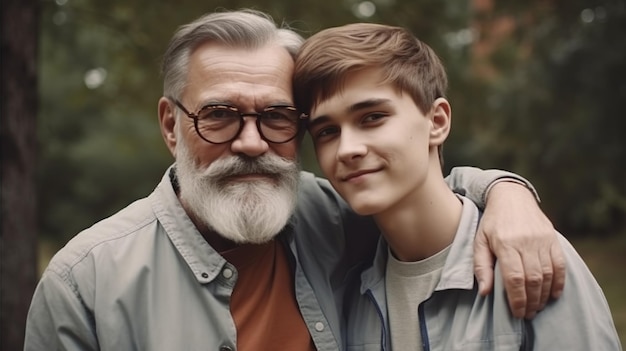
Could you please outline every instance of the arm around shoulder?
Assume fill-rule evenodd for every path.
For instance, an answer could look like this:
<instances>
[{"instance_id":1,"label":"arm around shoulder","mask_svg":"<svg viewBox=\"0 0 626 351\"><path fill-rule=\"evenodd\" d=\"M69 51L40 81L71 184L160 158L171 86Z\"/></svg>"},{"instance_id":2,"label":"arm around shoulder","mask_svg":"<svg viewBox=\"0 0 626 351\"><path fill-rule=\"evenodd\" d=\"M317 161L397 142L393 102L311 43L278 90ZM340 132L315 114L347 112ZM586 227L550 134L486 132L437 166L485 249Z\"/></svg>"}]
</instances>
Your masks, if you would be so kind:
<instances>
[{"instance_id":1,"label":"arm around shoulder","mask_svg":"<svg viewBox=\"0 0 626 351\"><path fill-rule=\"evenodd\" d=\"M533 186L524 178L513 173L499 170L483 170L472 167L460 167L453 169L447 180L449 185L456 191L463 193L480 207L485 208L476 237L474 256L475 271L479 284L480 294L485 295L491 291L493 284L494 254L500 263L511 310L515 316L531 318L545 303L549 296L557 297L562 289L565 276L565 266L560 248L555 237L553 225L538 206L539 198Z\"/></svg>"},{"instance_id":2,"label":"arm around shoulder","mask_svg":"<svg viewBox=\"0 0 626 351\"><path fill-rule=\"evenodd\" d=\"M35 291L28 314L26 325L24 350L28 351L43 350L99 350L93 318L76 291L61 277L53 271L48 270L44 274Z\"/></svg>"},{"instance_id":3,"label":"arm around shoulder","mask_svg":"<svg viewBox=\"0 0 626 351\"><path fill-rule=\"evenodd\" d=\"M539 197L533 185L527 180L521 176L507 171L494 169L484 170L479 168L466 166L454 167L445 179L448 184L453 191L461 193L475 203L479 208L484 209L487 201L487 195L492 186L498 182L504 180L509 180L517 182L524 185L535 197L539 202Z\"/></svg>"}]
</instances>

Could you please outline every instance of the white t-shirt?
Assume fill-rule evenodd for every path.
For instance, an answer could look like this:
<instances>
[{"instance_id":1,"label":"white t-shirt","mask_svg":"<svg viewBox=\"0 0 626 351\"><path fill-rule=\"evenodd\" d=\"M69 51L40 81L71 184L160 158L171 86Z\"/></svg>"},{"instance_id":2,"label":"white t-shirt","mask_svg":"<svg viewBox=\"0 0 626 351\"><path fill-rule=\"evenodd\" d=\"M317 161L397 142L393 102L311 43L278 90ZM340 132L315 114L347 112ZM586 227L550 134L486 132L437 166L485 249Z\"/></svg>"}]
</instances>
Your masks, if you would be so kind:
<instances>
[{"instance_id":1,"label":"white t-shirt","mask_svg":"<svg viewBox=\"0 0 626 351\"><path fill-rule=\"evenodd\" d=\"M405 262L397 260L389 250L385 278L389 326L390 328L392 350L423 350L422 340L419 328L418 305L430 297L440 279L442 270L451 247L449 246L436 254L423 260L415 262Z\"/></svg>"}]
</instances>

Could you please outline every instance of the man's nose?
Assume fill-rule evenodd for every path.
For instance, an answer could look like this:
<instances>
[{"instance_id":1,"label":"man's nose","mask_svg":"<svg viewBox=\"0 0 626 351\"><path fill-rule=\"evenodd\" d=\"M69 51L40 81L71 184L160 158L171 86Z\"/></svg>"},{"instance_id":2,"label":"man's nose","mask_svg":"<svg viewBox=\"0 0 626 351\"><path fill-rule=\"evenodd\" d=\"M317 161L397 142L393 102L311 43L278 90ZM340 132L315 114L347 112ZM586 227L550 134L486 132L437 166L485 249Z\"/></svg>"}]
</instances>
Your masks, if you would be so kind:
<instances>
[{"instance_id":1,"label":"man's nose","mask_svg":"<svg viewBox=\"0 0 626 351\"><path fill-rule=\"evenodd\" d=\"M347 130L342 130L341 134L339 137L339 144L337 150L337 160L345 163L353 161L362 157L367 154L367 147L358 133L354 133Z\"/></svg>"},{"instance_id":2,"label":"man's nose","mask_svg":"<svg viewBox=\"0 0 626 351\"><path fill-rule=\"evenodd\" d=\"M252 157L256 157L261 155L268 151L269 147L268 143L264 140L262 138L257 126L255 117L244 117L244 126L237 138L231 143L231 149L233 153L242 154Z\"/></svg>"}]
</instances>

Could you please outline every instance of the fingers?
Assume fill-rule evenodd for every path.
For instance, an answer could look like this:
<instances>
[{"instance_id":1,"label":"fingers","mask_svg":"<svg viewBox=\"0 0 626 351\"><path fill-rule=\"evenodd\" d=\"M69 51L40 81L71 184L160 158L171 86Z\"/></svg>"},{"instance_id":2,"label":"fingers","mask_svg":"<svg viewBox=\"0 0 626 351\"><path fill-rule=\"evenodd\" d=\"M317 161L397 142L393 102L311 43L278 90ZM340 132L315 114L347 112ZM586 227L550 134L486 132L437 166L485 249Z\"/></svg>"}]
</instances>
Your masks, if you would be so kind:
<instances>
[{"instance_id":1,"label":"fingers","mask_svg":"<svg viewBox=\"0 0 626 351\"><path fill-rule=\"evenodd\" d=\"M565 278L565 261L552 223L539 208L534 197L523 187L504 183L493 186L488 198L491 205L486 207L479 226L474 247L475 257L475 273L479 282L479 292L484 295L493 289L493 257L483 251L488 246L497 257L510 307L514 316L520 318L533 318L537 312L545 306L550 297L558 297L563 289Z\"/></svg>"},{"instance_id":2,"label":"fingers","mask_svg":"<svg viewBox=\"0 0 626 351\"><path fill-rule=\"evenodd\" d=\"M529 319L534 317L540 311L545 307L550 297L558 298L563 291L565 280L565 262L562 250L555 235L555 239L549 248L544 247L539 247L538 256L528 255L524 255L524 266L526 281L526 286L527 302L525 318ZM540 269L538 272L535 257L539 258ZM538 302L535 296L539 296ZM536 281L540 281L539 285Z\"/></svg>"},{"instance_id":3,"label":"fingers","mask_svg":"<svg viewBox=\"0 0 626 351\"><path fill-rule=\"evenodd\" d=\"M517 290L520 284L525 285L525 311L523 315L525 319L531 319L535 317L537 313L543 309L547 303L550 297L558 297L563 290L565 277L565 264L560 246L557 241L548 248L540 247L536 253L527 252L521 255L521 260L519 264L523 265L523 271L513 270L509 272L505 272L506 267L503 267L503 274L511 308L517 318L517 308L521 309L523 300L522 296L518 294ZM512 290L508 290L510 285ZM556 274L557 270L561 273Z\"/></svg>"},{"instance_id":4,"label":"fingers","mask_svg":"<svg viewBox=\"0 0 626 351\"><path fill-rule=\"evenodd\" d=\"M560 297L563 291L565 283L566 269L565 259L563 253L562 249L560 245L557 240L551 247L550 253L551 255L553 271L553 276L551 292L551 296L556 299Z\"/></svg>"},{"instance_id":5,"label":"fingers","mask_svg":"<svg viewBox=\"0 0 626 351\"><path fill-rule=\"evenodd\" d=\"M494 257L489 248L486 238L481 230L479 230L474 241L474 272L479 285L479 295L485 296L492 292L493 287L494 275L493 269L494 265Z\"/></svg>"},{"instance_id":6,"label":"fingers","mask_svg":"<svg viewBox=\"0 0 626 351\"><path fill-rule=\"evenodd\" d=\"M544 286L544 282L543 267L541 263L541 249L533 255L524 255L523 259L525 282L526 298L527 296L526 307L524 315L525 319L531 319L534 317L541 307L541 299L543 294L542 290ZM545 295L549 294L550 288L548 287Z\"/></svg>"},{"instance_id":7,"label":"fingers","mask_svg":"<svg viewBox=\"0 0 626 351\"><path fill-rule=\"evenodd\" d=\"M499 261L502 274L504 281L504 285L512 314L517 318L521 318L525 317L527 304L526 285L526 281L523 269L522 257L514 250L509 250L508 254L503 256Z\"/></svg>"},{"instance_id":8,"label":"fingers","mask_svg":"<svg viewBox=\"0 0 626 351\"><path fill-rule=\"evenodd\" d=\"M547 302L551 295L554 275L552 262L550 258L550 253L551 249L541 249L539 255L541 262L541 270L543 278L541 289L538 311L542 310L546 306Z\"/></svg>"}]
</instances>

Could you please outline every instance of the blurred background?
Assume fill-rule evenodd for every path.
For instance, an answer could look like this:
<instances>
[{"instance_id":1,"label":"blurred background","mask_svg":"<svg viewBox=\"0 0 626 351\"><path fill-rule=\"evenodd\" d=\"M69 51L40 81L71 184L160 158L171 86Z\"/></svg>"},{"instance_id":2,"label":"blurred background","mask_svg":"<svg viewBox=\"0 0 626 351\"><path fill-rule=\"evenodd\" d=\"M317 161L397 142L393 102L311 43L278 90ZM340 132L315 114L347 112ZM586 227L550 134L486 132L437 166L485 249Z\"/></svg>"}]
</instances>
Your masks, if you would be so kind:
<instances>
[{"instance_id":1,"label":"blurred background","mask_svg":"<svg viewBox=\"0 0 626 351\"><path fill-rule=\"evenodd\" d=\"M31 149L33 170L24 179L32 179L33 189L16 195L31 215L31 239L37 257L29 258L36 279L53 253L81 230L151 192L173 160L162 140L157 122L157 101L163 91L159 69L162 54L175 28L213 10L249 7L267 12L306 37L326 27L361 21L375 22L405 26L435 49L445 63L450 80L449 98L454 112L453 130L444 150L446 169L461 165L512 170L531 180L542 197L542 207L562 233L573 242L605 290L623 345L626 340L626 161L626 35L626 0L499 0L301 0L208 0L45 0L28 2L34 11L35 36L24 39L23 46L34 45L36 92L32 105L37 117L20 116L17 125L28 125L37 141L23 146ZM305 169L318 172L310 147L306 142L301 155ZM3 123L3 183L10 164L5 162L6 139L13 129ZM8 227L3 226L3 254L29 252L10 249ZM3 196L3 220L20 214L9 208L7 197ZM21 35L3 24L3 66L5 61L5 36ZM17 298L29 302L33 285L26 284ZM8 279L3 273L2 296L8 296ZM3 107L2 118L12 114L11 109ZM3 105L10 101L11 95L3 93Z\"/></svg>"}]
</instances>

